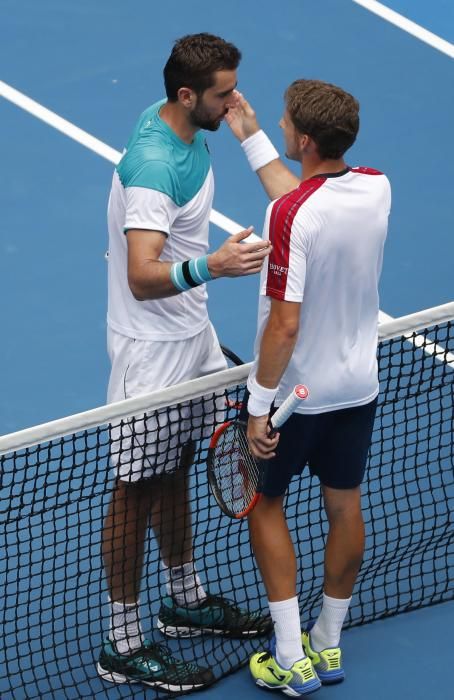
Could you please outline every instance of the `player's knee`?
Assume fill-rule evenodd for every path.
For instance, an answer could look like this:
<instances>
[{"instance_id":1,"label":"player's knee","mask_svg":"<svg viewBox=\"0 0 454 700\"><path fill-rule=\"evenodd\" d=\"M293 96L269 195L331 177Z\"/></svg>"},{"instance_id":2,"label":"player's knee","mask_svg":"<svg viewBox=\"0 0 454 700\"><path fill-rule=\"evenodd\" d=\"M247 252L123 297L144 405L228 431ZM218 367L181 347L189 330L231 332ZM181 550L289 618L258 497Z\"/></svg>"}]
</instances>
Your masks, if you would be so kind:
<instances>
[{"instance_id":1,"label":"player's knee","mask_svg":"<svg viewBox=\"0 0 454 700\"><path fill-rule=\"evenodd\" d=\"M323 494L325 510L330 524L334 526L345 521L356 522L362 525L363 519L361 505L360 487L352 489L334 489L329 487L323 486Z\"/></svg>"}]
</instances>

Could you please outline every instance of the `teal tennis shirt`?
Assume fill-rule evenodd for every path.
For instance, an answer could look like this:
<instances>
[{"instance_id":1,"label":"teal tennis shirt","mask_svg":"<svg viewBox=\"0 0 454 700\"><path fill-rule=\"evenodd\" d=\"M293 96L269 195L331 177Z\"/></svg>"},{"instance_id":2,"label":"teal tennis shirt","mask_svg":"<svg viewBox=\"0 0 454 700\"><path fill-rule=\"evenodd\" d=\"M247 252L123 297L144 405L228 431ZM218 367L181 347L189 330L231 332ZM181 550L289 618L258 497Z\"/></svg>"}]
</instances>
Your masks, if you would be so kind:
<instances>
[{"instance_id":1,"label":"teal tennis shirt","mask_svg":"<svg viewBox=\"0 0 454 700\"><path fill-rule=\"evenodd\" d=\"M160 118L159 111L165 101L160 101L145 110L136 124L123 155L114 172L108 207L109 249L108 316L108 324L114 330L129 337L147 340L179 340L194 336L208 325L206 284L172 297L142 301L135 300L130 290L127 278L127 232L132 229L162 232L167 237L159 260L177 262L206 255L208 251L209 219L214 195L214 183L209 154L203 133L198 131L190 144L185 142Z\"/></svg>"},{"instance_id":2,"label":"teal tennis shirt","mask_svg":"<svg viewBox=\"0 0 454 700\"><path fill-rule=\"evenodd\" d=\"M199 131L195 134L193 142L188 144L181 140L159 116L159 111L165 100L156 103L143 112L127 144L126 151L117 167L117 171L123 187L137 187L150 188L167 195L177 206L181 207L188 203L201 189L210 169L210 159L204 135Z\"/></svg>"}]
</instances>

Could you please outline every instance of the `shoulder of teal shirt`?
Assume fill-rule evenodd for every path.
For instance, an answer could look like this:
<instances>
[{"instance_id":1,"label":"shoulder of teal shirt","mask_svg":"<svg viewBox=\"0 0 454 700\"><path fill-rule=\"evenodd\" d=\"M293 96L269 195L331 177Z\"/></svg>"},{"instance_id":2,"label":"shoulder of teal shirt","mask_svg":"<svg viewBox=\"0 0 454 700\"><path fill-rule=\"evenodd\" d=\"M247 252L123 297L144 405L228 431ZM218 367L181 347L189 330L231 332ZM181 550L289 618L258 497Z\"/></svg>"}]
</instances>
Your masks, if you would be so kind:
<instances>
[{"instance_id":1,"label":"shoulder of teal shirt","mask_svg":"<svg viewBox=\"0 0 454 700\"><path fill-rule=\"evenodd\" d=\"M139 117L130 136L126 146L125 152L131 149L143 129L146 125L151 126L151 123L159 112L160 108L166 103L167 99L163 99L156 102L144 110Z\"/></svg>"},{"instance_id":2,"label":"shoulder of teal shirt","mask_svg":"<svg viewBox=\"0 0 454 700\"><path fill-rule=\"evenodd\" d=\"M197 131L191 144L184 143L159 116L159 110L166 100L161 100L144 111L140 117L128 142L127 148L116 168L123 187L142 187L162 192L171 198L178 206L182 206L195 196L205 181L210 169L210 158L204 135Z\"/></svg>"}]
</instances>

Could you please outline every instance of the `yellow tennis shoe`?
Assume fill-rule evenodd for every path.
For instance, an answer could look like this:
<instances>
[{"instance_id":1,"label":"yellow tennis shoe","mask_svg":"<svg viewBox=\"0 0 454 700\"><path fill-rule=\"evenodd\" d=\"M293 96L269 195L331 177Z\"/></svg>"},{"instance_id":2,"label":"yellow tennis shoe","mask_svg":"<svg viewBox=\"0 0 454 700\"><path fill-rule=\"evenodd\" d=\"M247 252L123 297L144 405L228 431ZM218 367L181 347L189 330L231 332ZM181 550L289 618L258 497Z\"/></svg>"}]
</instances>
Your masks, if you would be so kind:
<instances>
[{"instance_id":1,"label":"yellow tennis shoe","mask_svg":"<svg viewBox=\"0 0 454 700\"><path fill-rule=\"evenodd\" d=\"M296 697L308 694L320 689L321 684L309 658L304 658L294 663L290 669L284 669L277 662L271 652L267 651L265 652L258 652L251 657L249 664L250 671L257 685L264 688L280 690L285 694L289 696Z\"/></svg>"},{"instance_id":2,"label":"yellow tennis shoe","mask_svg":"<svg viewBox=\"0 0 454 700\"><path fill-rule=\"evenodd\" d=\"M340 647L327 648L318 652L311 648L310 632L315 622L311 622L308 626L302 633L302 645L306 656L310 659L317 674L322 684L332 684L341 682L345 679L345 674L342 665L342 653Z\"/></svg>"}]
</instances>

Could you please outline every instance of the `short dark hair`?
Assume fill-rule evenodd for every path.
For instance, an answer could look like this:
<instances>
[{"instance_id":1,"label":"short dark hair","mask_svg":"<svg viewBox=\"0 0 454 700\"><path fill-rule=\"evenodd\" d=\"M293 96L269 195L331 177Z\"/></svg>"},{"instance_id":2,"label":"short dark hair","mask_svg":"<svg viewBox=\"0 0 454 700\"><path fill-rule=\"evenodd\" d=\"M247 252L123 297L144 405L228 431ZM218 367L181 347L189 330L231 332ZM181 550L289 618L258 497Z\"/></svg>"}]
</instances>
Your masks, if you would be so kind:
<instances>
[{"instance_id":1,"label":"short dark hair","mask_svg":"<svg viewBox=\"0 0 454 700\"><path fill-rule=\"evenodd\" d=\"M340 159L355 141L359 128L359 102L350 94L335 85L316 80L307 80L301 79L293 82L287 89L285 93L285 100L288 113L295 127L299 133L309 135L316 143L319 156L324 159Z\"/></svg>"},{"instance_id":2,"label":"short dark hair","mask_svg":"<svg viewBox=\"0 0 454 700\"><path fill-rule=\"evenodd\" d=\"M205 33L184 36L176 41L164 69L164 80L167 97L170 102L176 102L178 90L182 87L189 87L199 95L214 84L214 72L222 70L235 70L239 65L241 58L241 53L233 44L229 43L217 36Z\"/></svg>"}]
</instances>

